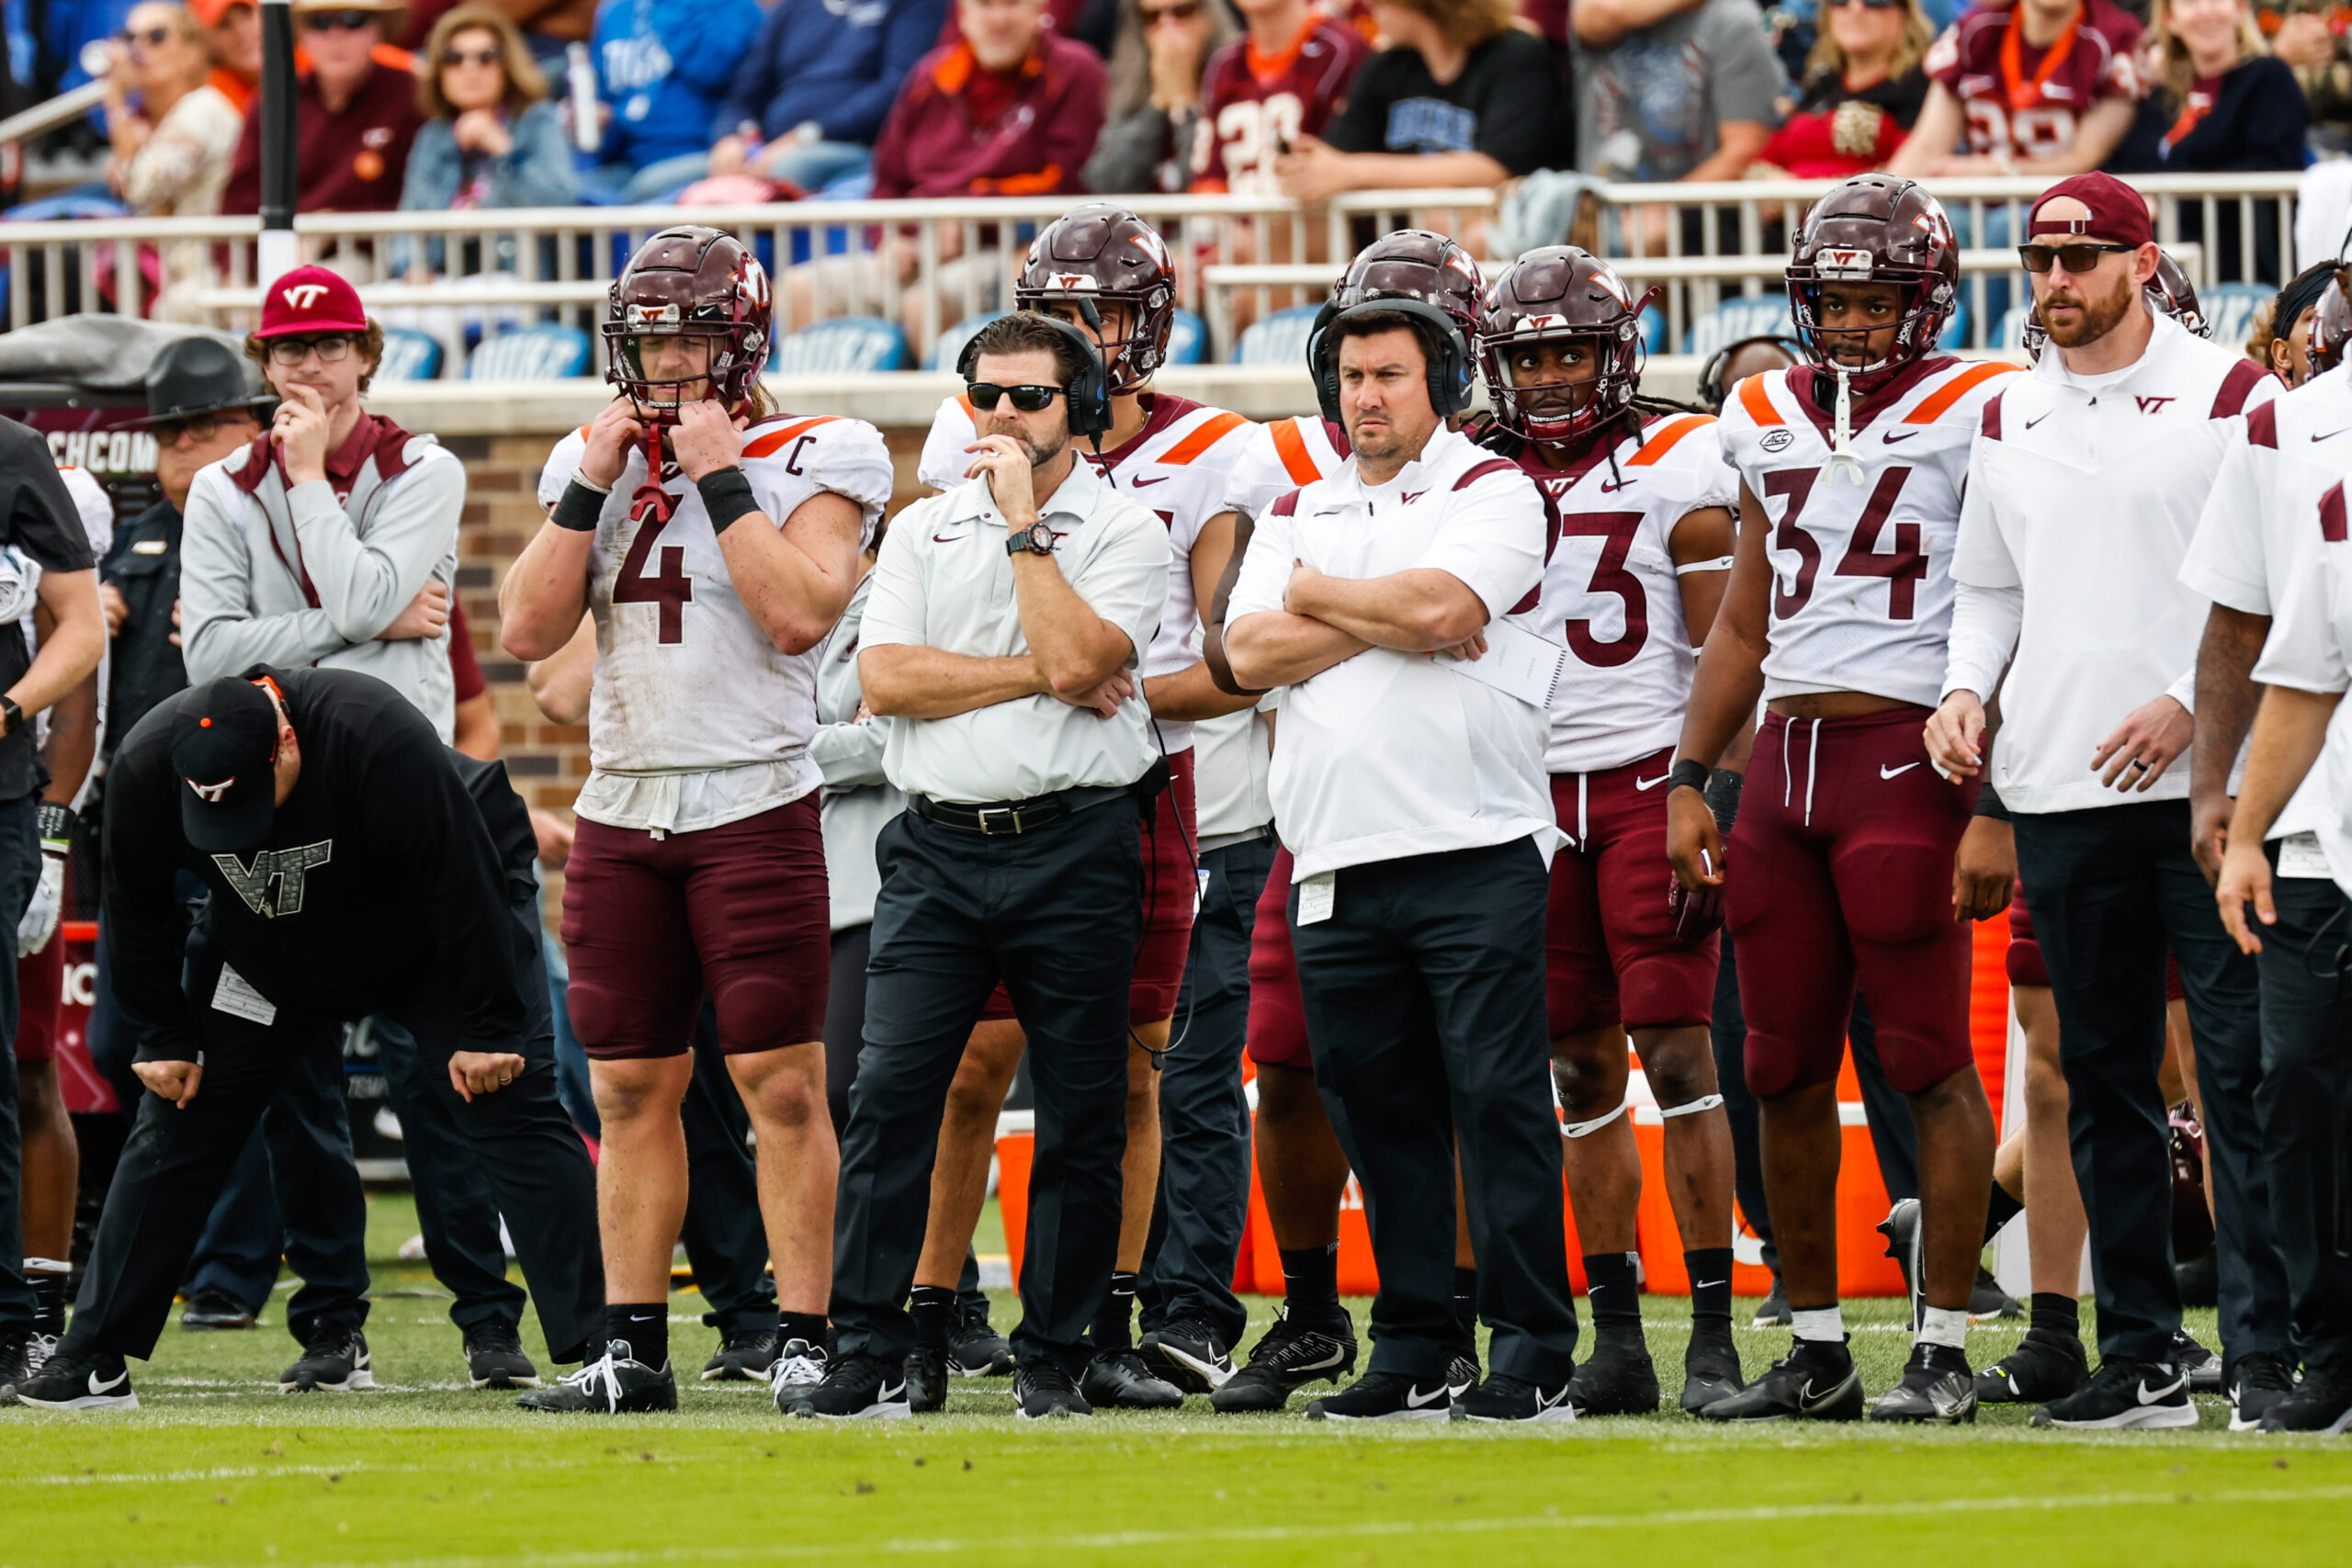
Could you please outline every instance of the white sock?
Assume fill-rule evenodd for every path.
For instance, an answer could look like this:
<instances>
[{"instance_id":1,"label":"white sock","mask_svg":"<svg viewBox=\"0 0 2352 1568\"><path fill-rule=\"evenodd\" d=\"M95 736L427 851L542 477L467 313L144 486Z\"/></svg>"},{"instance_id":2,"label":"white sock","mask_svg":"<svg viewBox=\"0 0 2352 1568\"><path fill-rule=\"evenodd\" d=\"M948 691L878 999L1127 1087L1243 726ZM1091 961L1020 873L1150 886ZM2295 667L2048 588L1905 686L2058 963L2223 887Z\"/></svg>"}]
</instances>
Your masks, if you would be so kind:
<instances>
[{"instance_id":1,"label":"white sock","mask_svg":"<svg viewBox=\"0 0 2352 1568\"><path fill-rule=\"evenodd\" d=\"M24 1270L28 1274L38 1273L46 1274L66 1274L71 1272L70 1262L41 1258L28 1257L23 1261Z\"/></svg>"},{"instance_id":2,"label":"white sock","mask_svg":"<svg viewBox=\"0 0 2352 1568\"><path fill-rule=\"evenodd\" d=\"M1792 1331L1796 1340L1843 1344L1847 1341L1840 1306L1833 1304L1826 1308L1792 1311Z\"/></svg>"},{"instance_id":3,"label":"white sock","mask_svg":"<svg viewBox=\"0 0 2352 1568\"><path fill-rule=\"evenodd\" d=\"M1923 1320L1915 1336L1915 1345L1936 1344L1963 1350L1970 1319L1966 1309L1940 1309L1928 1306L1924 1309Z\"/></svg>"}]
</instances>

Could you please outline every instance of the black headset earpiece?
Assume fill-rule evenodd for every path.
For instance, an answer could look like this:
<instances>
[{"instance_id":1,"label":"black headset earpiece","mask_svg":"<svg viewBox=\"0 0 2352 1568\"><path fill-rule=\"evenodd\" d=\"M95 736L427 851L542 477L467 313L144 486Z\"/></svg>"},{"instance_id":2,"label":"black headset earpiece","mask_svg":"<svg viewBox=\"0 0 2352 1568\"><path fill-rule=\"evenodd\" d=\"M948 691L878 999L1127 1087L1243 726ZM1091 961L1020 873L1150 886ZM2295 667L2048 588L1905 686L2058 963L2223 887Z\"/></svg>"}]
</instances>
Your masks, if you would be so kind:
<instances>
[{"instance_id":1,"label":"black headset earpiece","mask_svg":"<svg viewBox=\"0 0 2352 1568\"><path fill-rule=\"evenodd\" d=\"M1080 371L1065 391L1070 433L1075 437L1098 439L1112 429L1113 414L1107 386L1107 370L1098 346L1083 333L1065 321L1041 312L1026 312L1064 334L1080 352ZM975 375L978 352L977 333L962 348L956 365L957 375L968 384Z\"/></svg>"},{"instance_id":2,"label":"black headset earpiece","mask_svg":"<svg viewBox=\"0 0 2352 1568\"><path fill-rule=\"evenodd\" d=\"M1432 408L1442 419L1450 419L1470 409L1476 380L1475 354L1452 319L1436 307L1410 298L1374 298L1341 310L1327 303L1319 312L1308 341L1308 359L1323 418L1335 424L1341 424L1337 342L1328 329L1342 317L1362 312L1396 312L1413 318L1427 362L1428 388Z\"/></svg>"},{"instance_id":3,"label":"black headset earpiece","mask_svg":"<svg viewBox=\"0 0 2352 1568\"><path fill-rule=\"evenodd\" d=\"M1742 349L1758 343L1770 343L1781 346L1801 364L1808 357L1802 342L1784 334L1760 334L1739 339L1720 347L1707 359L1696 381L1696 396L1702 406L1719 411L1727 400L1729 389L1722 382L1723 373L1730 359Z\"/></svg>"}]
</instances>

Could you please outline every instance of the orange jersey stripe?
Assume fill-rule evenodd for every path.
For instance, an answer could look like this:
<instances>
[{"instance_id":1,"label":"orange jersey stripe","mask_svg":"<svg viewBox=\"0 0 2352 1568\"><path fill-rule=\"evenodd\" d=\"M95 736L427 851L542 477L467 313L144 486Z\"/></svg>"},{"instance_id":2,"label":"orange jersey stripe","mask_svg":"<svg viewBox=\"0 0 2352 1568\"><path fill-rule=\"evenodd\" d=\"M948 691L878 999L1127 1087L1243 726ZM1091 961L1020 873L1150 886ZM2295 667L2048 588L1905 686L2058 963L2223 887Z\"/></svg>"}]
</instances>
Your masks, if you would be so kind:
<instances>
[{"instance_id":1,"label":"orange jersey stripe","mask_svg":"<svg viewBox=\"0 0 2352 1568\"><path fill-rule=\"evenodd\" d=\"M759 437L746 446L743 453L744 457L763 457L772 455L795 438L820 424L831 422L840 416L817 416L797 422Z\"/></svg>"},{"instance_id":2,"label":"orange jersey stripe","mask_svg":"<svg viewBox=\"0 0 2352 1568\"><path fill-rule=\"evenodd\" d=\"M1753 422L1759 425L1777 425L1784 423L1764 386L1767 372L1751 376L1740 384L1738 394L1743 406Z\"/></svg>"},{"instance_id":3,"label":"orange jersey stripe","mask_svg":"<svg viewBox=\"0 0 2352 1568\"><path fill-rule=\"evenodd\" d=\"M1162 465L1179 466L1188 464L1229 433L1248 422L1238 414L1225 412L1204 422L1190 434L1156 460Z\"/></svg>"},{"instance_id":4,"label":"orange jersey stripe","mask_svg":"<svg viewBox=\"0 0 2352 1568\"><path fill-rule=\"evenodd\" d=\"M1273 445L1289 477L1301 487L1315 482L1322 477L1307 449L1296 418L1282 420L1272 426Z\"/></svg>"},{"instance_id":5,"label":"orange jersey stripe","mask_svg":"<svg viewBox=\"0 0 2352 1568\"><path fill-rule=\"evenodd\" d=\"M1994 378L2020 370L2022 367L1998 362L1984 362L1957 375L1918 405L1903 420L1905 424L1933 423L1967 392Z\"/></svg>"},{"instance_id":6,"label":"orange jersey stripe","mask_svg":"<svg viewBox=\"0 0 2352 1568\"><path fill-rule=\"evenodd\" d=\"M1713 417L1703 415L1690 415L1673 420L1650 438L1629 462L1628 466L1650 466L1657 463L1686 437L1697 430L1715 423Z\"/></svg>"}]
</instances>

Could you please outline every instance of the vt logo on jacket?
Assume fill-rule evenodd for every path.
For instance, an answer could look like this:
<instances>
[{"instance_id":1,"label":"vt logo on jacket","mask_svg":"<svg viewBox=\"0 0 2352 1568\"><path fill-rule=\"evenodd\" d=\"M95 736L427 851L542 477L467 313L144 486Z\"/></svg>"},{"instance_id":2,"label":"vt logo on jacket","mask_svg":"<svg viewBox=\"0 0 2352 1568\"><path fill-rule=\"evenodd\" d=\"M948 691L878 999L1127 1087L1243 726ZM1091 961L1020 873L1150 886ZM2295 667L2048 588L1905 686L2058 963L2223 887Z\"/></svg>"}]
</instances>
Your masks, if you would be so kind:
<instances>
[{"instance_id":1,"label":"vt logo on jacket","mask_svg":"<svg viewBox=\"0 0 2352 1568\"><path fill-rule=\"evenodd\" d=\"M258 852L250 868L233 854L215 854L211 859L228 883L253 911L267 919L300 913L307 871L332 861L332 839L295 848ZM273 904L269 891L272 881L278 884Z\"/></svg>"}]
</instances>

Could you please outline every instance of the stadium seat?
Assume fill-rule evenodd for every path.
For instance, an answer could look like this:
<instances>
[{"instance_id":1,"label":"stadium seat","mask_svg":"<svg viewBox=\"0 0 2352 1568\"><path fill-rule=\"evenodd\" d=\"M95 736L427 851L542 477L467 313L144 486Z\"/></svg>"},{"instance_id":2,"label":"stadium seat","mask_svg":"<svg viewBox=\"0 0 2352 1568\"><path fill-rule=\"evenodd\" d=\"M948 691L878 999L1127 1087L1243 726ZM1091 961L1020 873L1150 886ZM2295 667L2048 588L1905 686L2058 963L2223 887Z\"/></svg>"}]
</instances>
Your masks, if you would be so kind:
<instances>
[{"instance_id":1,"label":"stadium seat","mask_svg":"<svg viewBox=\"0 0 2352 1568\"><path fill-rule=\"evenodd\" d=\"M786 335L776 344L766 369L775 374L856 374L905 369L910 358L903 333L895 323L875 317L848 317L820 321Z\"/></svg>"},{"instance_id":2,"label":"stadium seat","mask_svg":"<svg viewBox=\"0 0 2352 1568\"><path fill-rule=\"evenodd\" d=\"M1778 295L1729 297L1694 322L1686 333L1683 353L1703 356L1711 355L1720 347L1752 337L1777 335L1793 336L1793 326L1786 297Z\"/></svg>"},{"instance_id":3,"label":"stadium seat","mask_svg":"<svg viewBox=\"0 0 2352 1568\"><path fill-rule=\"evenodd\" d=\"M587 334L576 328L557 324L539 324L486 338L469 354L464 375L469 379L506 380L540 380L568 378L585 375L590 363L591 346Z\"/></svg>"},{"instance_id":4,"label":"stadium seat","mask_svg":"<svg viewBox=\"0 0 2352 1568\"><path fill-rule=\"evenodd\" d=\"M410 328L393 326L384 329L384 354L372 378L377 382L397 382L434 380L439 377L444 358L442 344L427 333Z\"/></svg>"},{"instance_id":5,"label":"stadium seat","mask_svg":"<svg viewBox=\"0 0 2352 1568\"><path fill-rule=\"evenodd\" d=\"M1307 344L1319 306L1303 305L1285 309L1253 323L1242 332L1233 352L1233 362L1241 365L1276 365L1293 367L1305 363Z\"/></svg>"},{"instance_id":6,"label":"stadium seat","mask_svg":"<svg viewBox=\"0 0 2352 1568\"><path fill-rule=\"evenodd\" d=\"M2211 328L2211 340L2225 346L2235 347L2244 344L2257 308L2275 297L2276 290L2265 285L2244 283L2222 284L2199 292L2199 306Z\"/></svg>"},{"instance_id":7,"label":"stadium seat","mask_svg":"<svg viewBox=\"0 0 2352 1568\"><path fill-rule=\"evenodd\" d=\"M1965 298L1956 301L1951 315L1939 339L1938 346L1947 352L1966 346L1971 321Z\"/></svg>"},{"instance_id":8,"label":"stadium seat","mask_svg":"<svg viewBox=\"0 0 2352 1568\"><path fill-rule=\"evenodd\" d=\"M1196 314L1178 308L1173 313L1167 359L1167 364L1185 366L1201 364L1204 361L1207 337L1204 322Z\"/></svg>"},{"instance_id":9,"label":"stadium seat","mask_svg":"<svg viewBox=\"0 0 2352 1568\"><path fill-rule=\"evenodd\" d=\"M927 368L935 371L953 371L965 345L987 322L1008 312L989 311L967 317L942 330L929 358Z\"/></svg>"},{"instance_id":10,"label":"stadium seat","mask_svg":"<svg viewBox=\"0 0 2352 1568\"><path fill-rule=\"evenodd\" d=\"M2029 307L2020 305L2012 307L2002 317L1996 329L1990 346L2000 349L2016 350L2022 349L2024 343L2023 333L2029 318Z\"/></svg>"}]
</instances>

